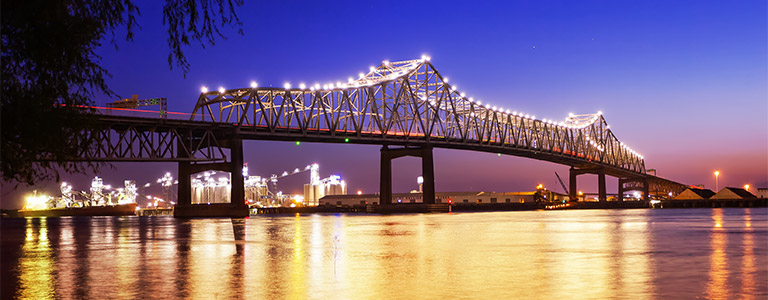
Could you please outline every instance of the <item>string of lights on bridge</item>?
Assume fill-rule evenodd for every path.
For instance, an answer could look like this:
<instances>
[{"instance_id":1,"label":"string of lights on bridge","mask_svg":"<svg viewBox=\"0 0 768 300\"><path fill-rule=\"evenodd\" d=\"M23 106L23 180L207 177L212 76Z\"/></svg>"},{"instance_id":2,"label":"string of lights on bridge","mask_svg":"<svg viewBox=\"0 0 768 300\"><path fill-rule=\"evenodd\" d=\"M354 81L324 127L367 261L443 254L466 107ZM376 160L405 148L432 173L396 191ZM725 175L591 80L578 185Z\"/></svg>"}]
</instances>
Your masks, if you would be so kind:
<instances>
[{"instance_id":1,"label":"string of lights on bridge","mask_svg":"<svg viewBox=\"0 0 768 300\"><path fill-rule=\"evenodd\" d=\"M350 88L367 87L384 82L394 80L411 72L431 60L430 56L422 55L420 59L398 62L406 65L393 68L391 61L383 60L379 68L370 65L368 73L358 73L359 79L348 78L347 84L340 82L323 84L315 83L314 85L308 86L303 82L298 85L298 89L303 92L307 90L311 92L320 91L328 91ZM545 118L538 121L549 125L567 129L574 129L578 130L586 128L598 121L602 117L603 112L599 110L596 114L576 115L570 112L563 122ZM457 84L449 84L449 78L438 74L443 85L447 86L452 93L460 96L462 100L475 104L486 109L506 115L537 121L536 115L527 114L488 104L483 105L481 100L476 100L472 97L467 97L466 92L459 92ZM644 159L642 155L620 141L620 147L634 156ZM600 152L604 152L605 148L585 135L588 142ZM259 87L257 81L250 81L250 88L255 89ZM292 87L290 82L285 82L283 88L290 91ZM226 89L221 86L217 89L220 95L226 93ZM203 94L209 94L208 88L204 86L200 89ZM421 101L428 100L422 96ZM475 117L475 113L471 113L471 117ZM610 130L610 124L605 127ZM390 71L386 75L383 71ZM429 102L434 105L434 101Z\"/></svg>"}]
</instances>

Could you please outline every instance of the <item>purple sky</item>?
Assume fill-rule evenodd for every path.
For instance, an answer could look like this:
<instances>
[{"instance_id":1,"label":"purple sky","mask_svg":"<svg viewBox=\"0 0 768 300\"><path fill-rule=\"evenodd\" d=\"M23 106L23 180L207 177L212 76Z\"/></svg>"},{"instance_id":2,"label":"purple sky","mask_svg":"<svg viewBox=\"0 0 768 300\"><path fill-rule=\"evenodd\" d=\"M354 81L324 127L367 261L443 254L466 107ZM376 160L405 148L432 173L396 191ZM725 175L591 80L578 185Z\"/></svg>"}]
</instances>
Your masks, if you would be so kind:
<instances>
[{"instance_id":1,"label":"purple sky","mask_svg":"<svg viewBox=\"0 0 768 300\"><path fill-rule=\"evenodd\" d=\"M714 170L721 170L719 186L768 186L768 7L764 0L737 1L512 1L459 3L420 1L267 1L249 2L238 10L245 35L224 29L227 39L203 48L196 44L185 49L192 68L186 76L178 69L168 70L168 51L159 0L140 4L139 29L132 43L120 42L117 52L110 44L99 51L103 64L114 76L107 82L120 96L168 97L170 111L191 112L201 87L245 87L254 79L262 86L281 86L285 82L333 82L345 79L385 60L405 60L429 54L438 70L470 96L495 105L534 114L539 118L562 120L569 113L592 113L601 110L619 139L644 155L647 169L657 169L660 176L688 184L702 184L714 190ZM245 157L253 175L267 175L319 162L322 177L338 173L350 183L350 191L378 192L379 146L245 141ZM562 193L552 171L567 175L567 167L541 161L482 153L439 149L434 152L437 191L489 190L494 191L531 190L539 183ZM116 169L100 172L107 182L117 184L128 178L143 182L153 181L167 171L176 171L173 163L115 164ZM417 158L403 158L393 162L394 191L415 189L420 166ZM15 191L3 184L2 208L20 207L20 195L32 189L24 186ZM300 175L279 182L286 192L298 192L309 176ZM79 190L86 190L94 174L64 175ZM580 176L580 189L591 193L597 190L594 176ZM39 188L56 194L56 183L41 183ZM616 192L616 179L609 178L608 192ZM116 99L96 98L99 106Z\"/></svg>"}]
</instances>

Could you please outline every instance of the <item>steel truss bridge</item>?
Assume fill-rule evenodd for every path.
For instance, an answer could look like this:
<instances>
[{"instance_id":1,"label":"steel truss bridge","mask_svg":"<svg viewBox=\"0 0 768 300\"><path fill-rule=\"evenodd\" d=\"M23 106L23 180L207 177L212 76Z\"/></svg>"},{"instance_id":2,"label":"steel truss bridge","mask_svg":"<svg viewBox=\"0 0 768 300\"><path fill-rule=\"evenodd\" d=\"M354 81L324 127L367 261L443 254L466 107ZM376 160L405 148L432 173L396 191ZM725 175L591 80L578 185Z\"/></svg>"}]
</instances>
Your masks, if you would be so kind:
<instances>
[{"instance_id":1,"label":"steel truss bridge","mask_svg":"<svg viewBox=\"0 0 768 300\"><path fill-rule=\"evenodd\" d=\"M251 86L243 88L201 92L189 120L111 116L100 116L100 126L81 137L92 147L72 160L107 161L179 161L179 204L184 205L189 183L182 183L184 176L200 170L215 169L237 174L242 166L242 143L244 139L370 144L381 145L381 204L391 203L391 160L403 156L421 156L424 178L424 202L434 204L434 186L432 152L434 147L478 151L532 158L570 166L570 199L576 199L576 176L583 174L597 174L599 179L599 200L606 201L605 174L619 178L619 196L629 190L641 190L646 198L651 194L663 195L682 192L684 185L646 173L643 156L629 148L618 139L601 113L570 115L562 121L553 121L485 104L468 97L441 75L426 56L421 59L393 62L383 62L358 78L329 84L279 88ZM238 199L238 192L233 188L232 199ZM237 186L237 176L233 176L232 187Z\"/></svg>"}]
</instances>

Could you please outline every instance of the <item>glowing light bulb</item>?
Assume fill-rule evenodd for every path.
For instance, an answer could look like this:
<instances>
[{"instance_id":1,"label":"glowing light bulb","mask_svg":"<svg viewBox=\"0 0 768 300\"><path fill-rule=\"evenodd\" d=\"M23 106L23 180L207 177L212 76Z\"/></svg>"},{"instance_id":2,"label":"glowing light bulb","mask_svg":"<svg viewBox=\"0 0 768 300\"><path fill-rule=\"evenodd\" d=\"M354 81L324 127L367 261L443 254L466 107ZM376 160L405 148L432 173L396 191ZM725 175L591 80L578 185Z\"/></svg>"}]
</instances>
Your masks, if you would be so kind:
<instances>
[{"instance_id":1,"label":"glowing light bulb","mask_svg":"<svg viewBox=\"0 0 768 300\"><path fill-rule=\"evenodd\" d=\"M305 89L306 87L307 86L303 83L300 83L299 86L300 89Z\"/></svg>"},{"instance_id":2,"label":"glowing light bulb","mask_svg":"<svg viewBox=\"0 0 768 300\"><path fill-rule=\"evenodd\" d=\"M383 62L382 60L383 65L388 66L389 65L389 61L388 60L384 60Z\"/></svg>"},{"instance_id":3,"label":"glowing light bulb","mask_svg":"<svg viewBox=\"0 0 768 300\"><path fill-rule=\"evenodd\" d=\"M223 94L225 91L225 90L223 87L219 87L218 92Z\"/></svg>"},{"instance_id":4,"label":"glowing light bulb","mask_svg":"<svg viewBox=\"0 0 768 300\"><path fill-rule=\"evenodd\" d=\"M284 88L286 89L290 89L291 88L291 84L287 82L284 84Z\"/></svg>"},{"instance_id":5,"label":"glowing light bulb","mask_svg":"<svg viewBox=\"0 0 768 300\"><path fill-rule=\"evenodd\" d=\"M204 86L202 87L201 88L201 93L206 93L208 92L208 88Z\"/></svg>"},{"instance_id":6,"label":"glowing light bulb","mask_svg":"<svg viewBox=\"0 0 768 300\"><path fill-rule=\"evenodd\" d=\"M449 82L449 78L448 77L444 77L443 80L444 83L448 83Z\"/></svg>"},{"instance_id":7,"label":"glowing light bulb","mask_svg":"<svg viewBox=\"0 0 768 300\"><path fill-rule=\"evenodd\" d=\"M258 86L256 81L251 81L250 86L252 88L257 88L257 86Z\"/></svg>"}]
</instances>

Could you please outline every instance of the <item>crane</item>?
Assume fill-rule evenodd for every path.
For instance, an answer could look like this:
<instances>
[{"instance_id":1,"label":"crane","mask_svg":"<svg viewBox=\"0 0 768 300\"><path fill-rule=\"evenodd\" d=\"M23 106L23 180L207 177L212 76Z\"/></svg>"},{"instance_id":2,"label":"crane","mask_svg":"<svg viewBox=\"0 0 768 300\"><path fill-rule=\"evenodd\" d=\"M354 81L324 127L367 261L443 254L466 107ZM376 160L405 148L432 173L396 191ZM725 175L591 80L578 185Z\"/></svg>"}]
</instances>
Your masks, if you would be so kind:
<instances>
[{"instance_id":1,"label":"crane","mask_svg":"<svg viewBox=\"0 0 768 300\"><path fill-rule=\"evenodd\" d=\"M565 185L561 179L561 178L557 172L555 172L555 174L561 186L565 192L566 195L569 195L569 192Z\"/></svg>"}]
</instances>

